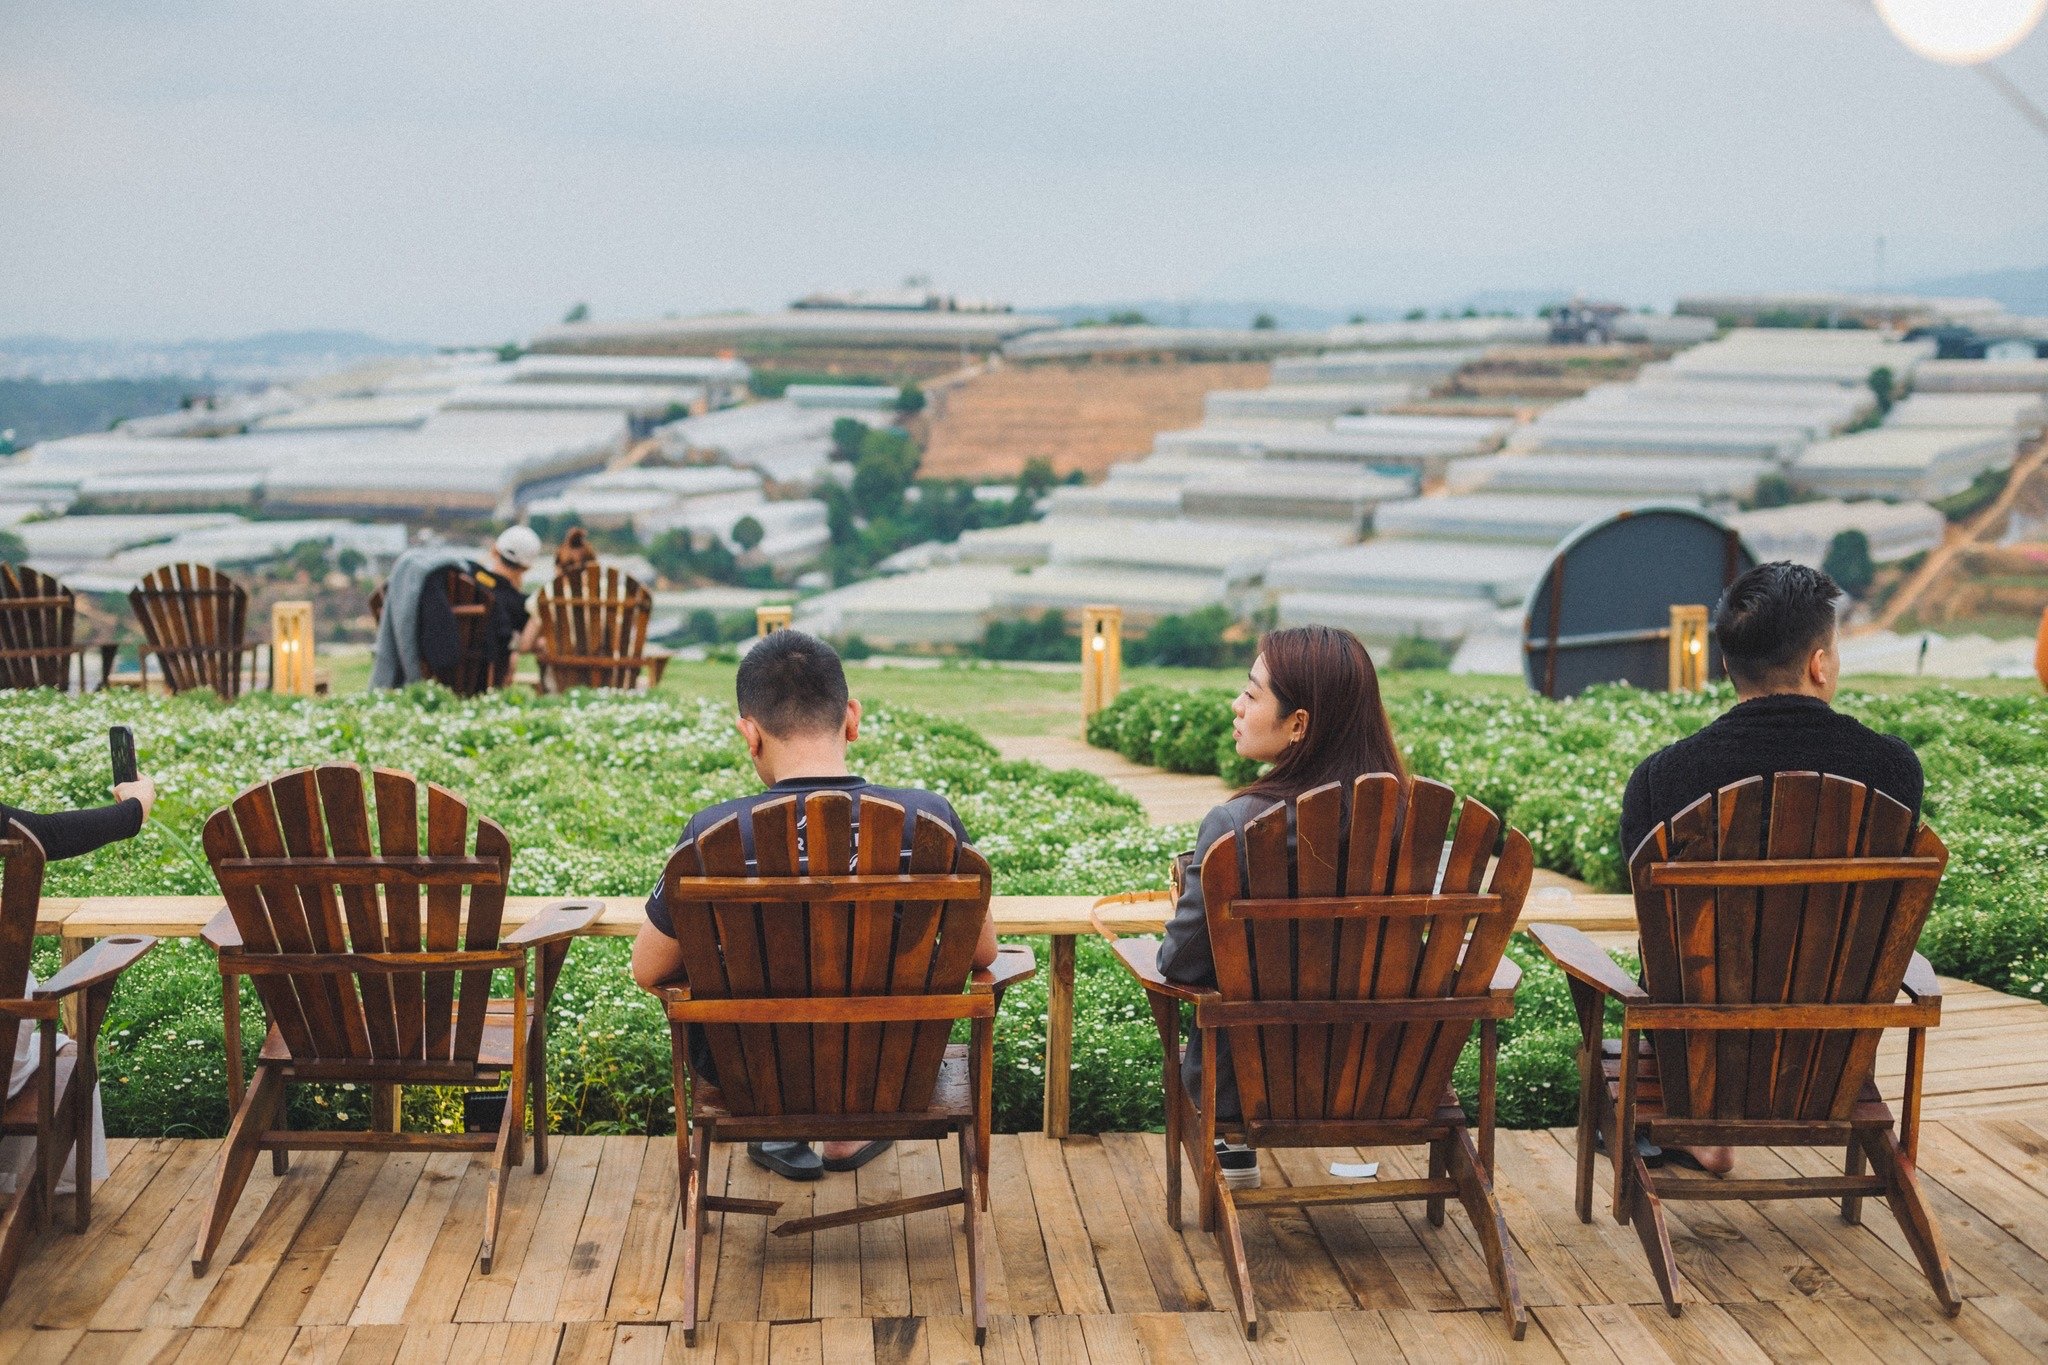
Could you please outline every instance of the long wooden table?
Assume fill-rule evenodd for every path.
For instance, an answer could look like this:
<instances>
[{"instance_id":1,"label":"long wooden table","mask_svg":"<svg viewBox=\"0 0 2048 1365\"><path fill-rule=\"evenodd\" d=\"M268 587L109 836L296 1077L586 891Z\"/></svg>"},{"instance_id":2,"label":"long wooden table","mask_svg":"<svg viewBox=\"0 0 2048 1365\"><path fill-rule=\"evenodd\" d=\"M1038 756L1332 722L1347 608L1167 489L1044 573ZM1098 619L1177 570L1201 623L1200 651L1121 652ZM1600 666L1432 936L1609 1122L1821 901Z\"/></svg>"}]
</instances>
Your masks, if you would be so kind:
<instances>
[{"instance_id":1,"label":"long wooden table","mask_svg":"<svg viewBox=\"0 0 2048 1365\"><path fill-rule=\"evenodd\" d=\"M1165 891L1096 898L1088 896L995 896L990 906L1000 935L1049 937L1047 1028L1043 1127L1047 1137L1066 1137L1069 1131L1076 940L1095 931L1092 915L1099 903L1104 923L1117 935L1159 933L1172 909ZM126 934L192 938L224 906L219 896L44 898L39 910L36 933L60 936L64 960L72 960L98 939ZM1628 896L1581 894L1558 897L1537 894L1524 905L1523 922L1567 922L1587 932L1632 932L1636 926L1633 905ZM595 935L631 937L645 920L643 896L603 897L605 911L591 931ZM560 897L507 897L505 917L507 927L515 927Z\"/></svg>"}]
</instances>

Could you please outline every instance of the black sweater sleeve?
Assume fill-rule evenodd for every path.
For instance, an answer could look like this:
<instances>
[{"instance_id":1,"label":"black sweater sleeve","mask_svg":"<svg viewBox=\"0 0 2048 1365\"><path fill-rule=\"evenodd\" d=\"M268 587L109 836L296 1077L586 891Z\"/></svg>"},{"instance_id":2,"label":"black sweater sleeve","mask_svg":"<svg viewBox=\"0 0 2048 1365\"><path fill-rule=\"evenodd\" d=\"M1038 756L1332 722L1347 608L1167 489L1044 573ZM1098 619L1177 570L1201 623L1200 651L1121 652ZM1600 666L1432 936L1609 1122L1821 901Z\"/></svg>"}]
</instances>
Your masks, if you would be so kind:
<instances>
[{"instance_id":1,"label":"black sweater sleeve","mask_svg":"<svg viewBox=\"0 0 2048 1365\"><path fill-rule=\"evenodd\" d=\"M35 836L43 847L47 859L53 861L83 855L110 843L133 837L143 826L143 810L139 800L128 798L114 805L50 814L37 814L0 804L0 819L12 820Z\"/></svg>"}]
</instances>

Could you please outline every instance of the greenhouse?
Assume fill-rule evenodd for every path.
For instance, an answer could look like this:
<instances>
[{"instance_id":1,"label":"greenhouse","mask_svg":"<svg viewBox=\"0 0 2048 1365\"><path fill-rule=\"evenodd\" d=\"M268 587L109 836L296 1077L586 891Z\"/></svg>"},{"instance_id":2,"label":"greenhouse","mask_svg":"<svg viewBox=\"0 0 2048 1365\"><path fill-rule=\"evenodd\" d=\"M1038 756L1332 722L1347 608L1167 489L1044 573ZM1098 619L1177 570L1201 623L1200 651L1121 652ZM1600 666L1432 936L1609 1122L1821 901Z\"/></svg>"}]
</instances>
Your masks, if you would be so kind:
<instances>
[{"instance_id":1,"label":"greenhouse","mask_svg":"<svg viewBox=\"0 0 2048 1365\"><path fill-rule=\"evenodd\" d=\"M1759 561L1786 559L1820 568L1837 534L1853 530L1864 534L1874 563L1891 563L1940 546L1948 523L1939 510L1920 502L1895 503L1873 500L1850 502L1830 499L1761 510L1730 513L1725 521L1741 534Z\"/></svg>"},{"instance_id":2,"label":"greenhouse","mask_svg":"<svg viewBox=\"0 0 2048 1365\"><path fill-rule=\"evenodd\" d=\"M1388 538L1508 542L1552 547L1581 525L1646 505L1646 499L1584 496L1523 496L1484 493L1447 495L1390 504L1378 510L1372 526L1377 536Z\"/></svg>"},{"instance_id":3,"label":"greenhouse","mask_svg":"<svg viewBox=\"0 0 2048 1365\"><path fill-rule=\"evenodd\" d=\"M1818 493L1842 497L1883 497L1934 501L1965 491L1979 474L2010 467L2016 455L2019 439L2010 429L1885 427L1823 441L1807 449L1792 465L1791 476L1798 485Z\"/></svg>"},{"instance_id":4,"label":"greenhouse","mask_svg":"<svg viewBox=\"0 0 2048 1365\"><path fill-rule=\"evenodd\" d=\"M1990 392L2048 394L2048 359L2023 359L2004 361L1976 360L1932 360L1923 362L1915 371L1914 387L1917 393Z\"/></svg>"},{"instance_id":5,"label":"greenhouse","mask_svg":"<svg viewBox=\"0 0 2048 1365\"><path fill-rule=\"evenodd\" d=\"M1915 393L1894 405L1883 425L1894 428L1944 428L1967 427L2004 428L2017 432L2023 440L2030 441L2039 437L2048 421L2048 396L2011 393Z\"/></svg>"},{"instance_id":6,"label":"greenhouse","mask_svg":"<svg viewBox=\"0 0 2048 1365\"><path fill-rule=\"evenodd\" d=\"M1212 422L1275 418L1306 421L1326 420L1349 414L1363 413L1408 401L1418 395L1415 384L1397 381L1377 383L1271 385L1261 390L1211 390L1204 402L1205 419Z\"/></svg>"},{"instance_id":7,"label":"greenhouse","mask_svg":"<svg viewBox=\"0 0 2048 1365\"><path fill-rule=\"evenodd\" d=\"M1290 590L1381 595L1477 599L1508 607L1520 602L1551 559L1552 547L1412 541L1390 538L1275 561L1266 571L1266 587L1282 595Z\"/></svg>"},{"instance_id":8,"label":"greenhouse","mask_svg":"<svg viewBox=\"0 0 2048 1365\"><path fill-rule=\"evenodd\" d=\"M1453 492L1511 492L1696 498L1703 501L1740 500L1753 496L1759 479L1778 470L1776 461L1751 458L1640 457L1515 454L1484 456L1454 461L1447 470L1446 485Z\"/></svg>"}]
</instances>

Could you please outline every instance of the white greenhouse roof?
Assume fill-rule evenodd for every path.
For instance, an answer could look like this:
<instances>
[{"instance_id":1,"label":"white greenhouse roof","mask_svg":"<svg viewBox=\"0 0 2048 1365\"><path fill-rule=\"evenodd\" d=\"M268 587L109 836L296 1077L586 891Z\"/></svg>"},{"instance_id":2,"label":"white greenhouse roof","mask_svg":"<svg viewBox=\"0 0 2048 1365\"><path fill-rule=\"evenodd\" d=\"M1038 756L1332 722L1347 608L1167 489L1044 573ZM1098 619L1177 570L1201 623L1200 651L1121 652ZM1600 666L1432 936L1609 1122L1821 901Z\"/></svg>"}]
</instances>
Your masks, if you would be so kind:
<instances>
[{"instance_id":1,"label":"white greenhouse roof","mask_svg":"<svg viewBox=\"0 0 2048 1365\"><path fill-rule=\"evenodd\" d=\"M1022 361L1122 355L1177 355L1231 357L1264 357L1319 349L1329 340L1324 333L1288 330L1121 325L1076 327L1037 331L1008 340L1002 349L1006 358Z\"/></svg>"},{"instance_id":2,"label":"white greenhouse roof","mask_svg":"<svg viewBox=\"0 0 2048 1365\"><path fill-rule=\"evenodd\" d=\"M1938 392L2009 392L2048 393L2048 359L2022 359L2005 361L1975 360L1931 360L1923 362L1914 371L1915 394Z\"/></svg>"},{"instance_id":3,"label":"white greenhouse roof","mask_svg":"<svg viewBox=\"0 0 2048 1365\"><path fill-rule=\"evenodd\" d=\"M1332 347L1440 346L1543 342L1549 340L1550 324L1541 318L1479 318L1378 322L1330 327L1326 335Z\"/></svg>"},{"instance_id":4,"label":"white greenhouse roof","mask_svg":"<svg viewBox=\"0 0 2048 1365\"><path fill-rule=\"evenodd\" d=\"M762 344L876 346L992 349L1009 337L1058 325L1055 319L1018 313L918 312L853 309L794 309L760 314L726 314L612 323L583 322L546 329L532 339L530 350L546 354L573 354L613 350L638 351L677 346L713 351L732 345Z\"/></svg>"},{"instance_id":5,"label":"white greenhouse roof","mask_svg":"<svg viewBox=\"0 0 2048 1365\"><path fill-rule=\"evenodd\" d=\"M1041 612L1049 608L1072 612L1092 603L1107 602L1121 606L1127 613L1150 616L1186 613L1227 600L1230 586L1220 574L1144 568L1108 568L1098 565L1050 564L1007 578L993 590L995 609L1010 614Z\"/></svg>"},{"instance_id":6,"label":"white greenhouse roof","mask_svg":"<svg viewBox=\"0 0 2048 1365\"><path fill-rule=\"evenodd\" d=\"M1485 494L1453 494L1385 505L1374 513L1374 533L1383 538L1435 538L1488 542L1508 542L1552 547L1579 527L1651 503L1643 498Z\"/></svg>"},{"instance_id":7,"label":"white greenhouse roof","mask_svg":"<svg viewBox=\"0 0 2048 1365\"><path fill-rule=\"evenodd\" d=\"M1450 491L1610 494L1619 496L1696 497L1704 499L1746 498L1754 494L1758 479L1779 469L1774 461L1744 458L1626 457L1604 456L1510 454L1457 460L1449 465L1445 479Z\"/></svg>"},{"instance_id":8,"label":"white greenhouse roof","mask_svg":"<svg viewBox=\"0 0 2048 1365\"><path fill-rule=\"evenodd\" d=\"M866 412L893 413L901 394L900 387L881 385L847 385L793 384L785 388L784 399L800 409L856 409Z\"/></svg>"},{"instance_id":9,"label":"white greenhouse roof","mask_svg":"<svg viewBox=\"0 0 2048 1365\"><path fill-rule=\"evenodd\" d=\"M1988 427L2011 428L2030 438L2039 434L2048 418L2048 400L2039 395L2022 393L1918 392L1895 404L1883 423L1888 427Z\"/></svg>"},{"instance_id":10,"label":"white greenhouse roof","mask_svg":"<svg viewBox=\"0 0 2048 1365\"><path fill-rule=\"evenodd\" d=\"M1934 500L1963 491L1979 473L2010 466L2017 450L2017 438L2013 432L1975 428L1881 428L1825 441L1809 448L1792 467L1793 478L1816 491L1844 496L1912 497Z\"/></svg>"},{"instance_id":11,"label":"white greenhouse roof","mask_svg":"<svg viewBox=\"0 0 2048 1365\"><path fill-rule=\"evenodd\" d=\"M1471 597L1426 597L1344 592L1288 592L1277 597L1277 622L1282 626L1321 624L1349 629L1368 642L1385 642L1414 636L1450 642L1485 624L1496 610L1489 602Z\"/></svg>"},{"instance_id":12,"label":"white greenhouse roof","mask_svg":"<svg viewBox=\"0 0 2048 1365\"><path fill-rule=\"evenodd\" d=\"M1464 365L1482 358L1485 348L1465 348L1411 348L1384 350L1329 351L1318 355L1280 358L1274 362L1272 377L1275 384L1340 383L1382 380L1427 381L1448 377Z\"/></svg>"},{"instance_id":13,"label":"white greenhouse roof","mask_svg":"<svg viewBox=\"0 0 2048 1365\"><path fill-rule=\"evenodd\" d=\"M699 386L613 383L539 382L483 385L456 390L445 399L445 411L481 410L488 411L594 411L660 417L677 408L688 410L704 401L704 390Z\"/></svg>"},{"instance_id":14,"label":"white greenhouse roof","mask_svg":"<svg viewBox=\"0 0 2048 1365\"><path fill-rule=\"evenodd\" d=\"M1211 391L1205 398L1204 408L1206 416L1219 419L1272 417L1306 419L1326 419L1354 413L1362 413L1404 402L1416 395L1416 385L1405 382L1337 384L1275 384L1264 389Z\"/></svg>"},{"instance_id":15,"label":"white greenhouse roof","mask_svg":"<svg viewBox=\"0 0 2048 1365\"><path fill-rule=\"evenodd\" d=\"M1266 585L1272 589L1487 599L1503 606L1519 603L1552 558L1552 548L1444 542L1388 538L1280 561L1267 568Z\"/></svg>"},{"instance_id":16,"label":"white greenhouse roof","mask_svg":"<svg viewBox=\"0 0 2048 1365\"><path fill-rule=\"evenodd\" d=\"M1825 381L1848 385L1864 383L1875 368L1889 368L1898 382L1909 379L1917 362L1934 356L1934 341L1902 341L1868 330L1744 328L1681 353L1670 363L1675 371L1693 376L1749 380L1802 382Z\"/></svg>"},{"instance_id":17,"label":"white greenhouse roof","mask_svg":"<svg viewBox=\"0 0 2048 1365\"><path fill-rule=\"evenodd\" d=\"M598 384L694 386L713 384L745 384L751 376L750 367L741 360L712 356L638 356L529 354L520 357L510 366L510 379L516 383L594 383Z\"/></svg>"},{"instance_id":18,"label":"white greenhouse roof","mask_svg":"<svg viewBox=\"0 0 2048 1365\"><path fill-rule=\"evenodd\" d=\"M1727 515L1727 525L1738 531L1760 562L1787 559L1820 568L1834 537L1847 530L1860 530L1866 535L1875 562L1892 562L1938 546L1943 539L1947 520L1935 508L1920 502L1893 503L1871 500L1852 502L1826 500Z\"/></svg>"},{"instance_id":19,"label":"white greenhouse roof","mask_svg":"<svg viewBox=\"0 0 2048 1365\"><path fill-rule=\"evenodd\" d=\"M362 397L342 397L320 400L289 411L266 417L255 423L252 430L263 432L316 432L371 428L400 429L416 428L440 406L435 398L414 394L397 394Z\"/></svg>"}]
</instances>

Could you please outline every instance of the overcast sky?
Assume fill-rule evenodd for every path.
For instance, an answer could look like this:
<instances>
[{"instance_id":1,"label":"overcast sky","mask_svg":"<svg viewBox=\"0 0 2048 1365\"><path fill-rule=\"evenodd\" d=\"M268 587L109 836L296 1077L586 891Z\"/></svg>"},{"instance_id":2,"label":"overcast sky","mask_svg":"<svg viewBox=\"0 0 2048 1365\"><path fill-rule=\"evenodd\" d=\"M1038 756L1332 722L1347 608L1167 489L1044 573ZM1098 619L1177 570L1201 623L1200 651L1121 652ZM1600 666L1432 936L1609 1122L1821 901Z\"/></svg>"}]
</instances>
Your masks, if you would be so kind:
<instances>
[{"instance_id":1,"label":"overcast sky","mask_svg":"<svg viewBox=\"0 0 2048 1365\"><path fill-rule=\"evenodd\" d=\"M1436 303L1475 290L1561 287L1650 303L1693 289L1872 285L1881 233L1889 284L1983 268L2048 265L2048 145L1977 75L1908 54L1858 0L1135 1L513 0L351 0L338 4L172 0L10 0L0 6L0 331L170 339L309 327L361 328L399 339L455 342L522 336L584 298L599 318L777 305L811 288L892 284L917 271L944 288L1031 304L1138 298L1270 299L1354 308ZM1999 63L2017 85L2048 105L2048 31Z\"/></svg>"}]
</instances>

